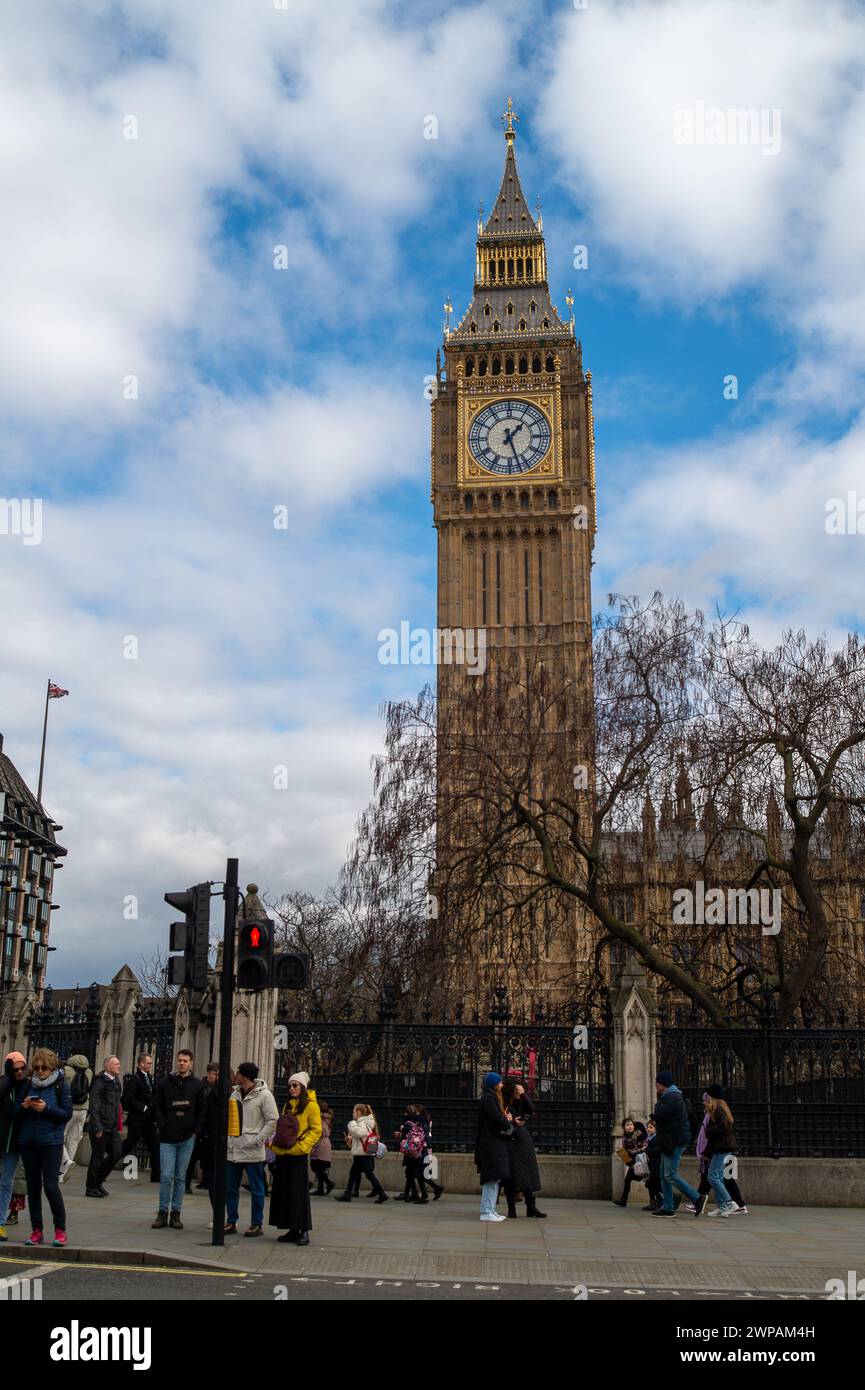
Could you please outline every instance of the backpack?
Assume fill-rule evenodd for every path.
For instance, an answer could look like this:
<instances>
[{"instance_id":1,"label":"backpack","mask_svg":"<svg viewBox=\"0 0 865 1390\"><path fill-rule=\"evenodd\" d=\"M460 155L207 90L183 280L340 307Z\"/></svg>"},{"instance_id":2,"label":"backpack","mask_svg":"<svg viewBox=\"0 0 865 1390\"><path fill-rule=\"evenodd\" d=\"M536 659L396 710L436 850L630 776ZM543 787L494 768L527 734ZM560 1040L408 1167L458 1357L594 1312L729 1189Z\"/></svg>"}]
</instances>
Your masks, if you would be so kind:
<instances>
[{"instance_id":1,"label":"backpack","mask_svg":"<svg viewBox=\"0 0 865 1390\"><path fill-rule=\"evenodd\" d=\"M420 1158L426 1143L426 1138L423 1127L419 1122L413 1122L409 1128L399 1147L401 1152L408 1158L413 1160Z\"/></svg>"},{"instance_id":2,"label":"backpack","mask_svg":"<svg viewBox=\"0 0 865 1390\"><path fill-rule=\"evenodd\" d=\"M296 1114L286 1109L278 1120L275 1133L269 1143L283 1149L291 1149L298 1140L299 1124Z\"/></svg>"},{"instance_id":3,"label":"backpack","mask_svg":"<svg viewBox=\"0 0 865 1390\"><path fill-rule=\"evenodd\" d=\"M378 1155L378 1148L380 1140L380 1136L376 1130L372 1130L362 1141L363 1152L374 1157Z\"/></svg>"},{"instance_id":4,"label":"backpack","mask_svg":"<svg viewBox=\"0 0 865 1390\"><path fill-rule=\"evenodd\" d=\"M73 1106L81 1106L86 1102L90 1091L90 1082L87 1077L85 1068L75 1064L72 1068L74 1074L70 1086L71 1095Z\"/></svg>"}]
</instances>

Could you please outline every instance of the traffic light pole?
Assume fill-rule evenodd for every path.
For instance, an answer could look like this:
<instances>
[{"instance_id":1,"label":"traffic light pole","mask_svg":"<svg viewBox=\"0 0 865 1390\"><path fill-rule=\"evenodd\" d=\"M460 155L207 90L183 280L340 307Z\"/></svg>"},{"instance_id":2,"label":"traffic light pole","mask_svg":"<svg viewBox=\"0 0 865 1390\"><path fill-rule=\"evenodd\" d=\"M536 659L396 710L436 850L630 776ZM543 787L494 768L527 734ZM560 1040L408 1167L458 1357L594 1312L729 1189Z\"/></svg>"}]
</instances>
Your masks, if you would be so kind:
<instances>
[{"instance_id":1,"label":"traffic light pole","mask_svg":"<svg viewBox=\"0 0 865 1390\"><path fill-rule=\"evenodd\" d=\"M228 1114L228 1102L230 1093L231 1037L233 1018L234 972L235 958L235 927L238 903L238 860L230 857L227 861L223 893L225 905L222 965L219 1062L218 1097L219 1124L215 1156L212 1246L224 1246L224 1239Z\"/></svg>"}]
</instances>

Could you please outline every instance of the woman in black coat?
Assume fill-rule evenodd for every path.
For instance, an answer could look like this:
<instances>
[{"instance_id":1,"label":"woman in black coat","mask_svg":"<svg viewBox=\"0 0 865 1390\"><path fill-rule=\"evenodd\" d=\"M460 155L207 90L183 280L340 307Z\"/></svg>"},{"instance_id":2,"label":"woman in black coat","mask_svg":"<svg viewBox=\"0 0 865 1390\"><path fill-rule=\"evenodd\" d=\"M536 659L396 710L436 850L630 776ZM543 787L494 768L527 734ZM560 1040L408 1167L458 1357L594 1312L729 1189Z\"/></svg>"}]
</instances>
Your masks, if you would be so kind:
<instances>
[{"instance_id":1,"label":"woman in black coat","mask_svg":"<svg viewBox=\"0 0 865 1390\"><path fill-rule=\"evenodd\" d=\"M499 1183L510 1179L510 1140L514 1127L505 1113L501 1095L502 1080L499 1074L491 1072L485 1076L478 1117L478 1128L474 1154L482 1188L480 1221L495 1222L505 1220L495 1210Z\"/></svg>"},{"instance_id":2,"label":"woman in black coat","mask_svg":"<svg viewBox=\"0 0 865 1390\"><path fill-rule=\"evenodd\" d=\"M508 1217L516 1218L516 1194L521 1191L525 1199L527 1217L544 1219L547 1215L537 1209L534 1194L542 1189L535 1147L527 1125L535 1109L522 1084L509 1078L503 1085L502 1095L505 1109L513 1123L514 1128L510 1150L510 1178L503 1183L508 1205Z\"/></svg>"}]
</instances>

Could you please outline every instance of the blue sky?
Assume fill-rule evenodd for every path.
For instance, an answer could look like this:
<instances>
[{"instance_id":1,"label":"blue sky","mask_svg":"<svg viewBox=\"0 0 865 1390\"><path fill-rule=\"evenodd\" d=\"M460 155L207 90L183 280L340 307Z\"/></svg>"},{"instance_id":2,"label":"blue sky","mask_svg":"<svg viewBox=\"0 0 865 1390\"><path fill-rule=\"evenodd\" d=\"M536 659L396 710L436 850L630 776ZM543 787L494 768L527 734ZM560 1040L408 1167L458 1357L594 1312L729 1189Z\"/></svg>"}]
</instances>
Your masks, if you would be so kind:
<instances>
[{"instance_id":1,"label":"blue sky","mask_svg":"<svg viewBox=\"0 0 865 1390\"><path fill-rule=\"evenodd\" d=\"M434 622L435 542L429 507L429 421L423 378L432 371L448 294L458 319L470 299L477 206L495 198L505 149L499 115L509 94L520 116L517 156L527 198L542 197L553 302L574 289L577 327L594 380L600 525L593 578L596 606L611 589L679 594L691 605L737 607L767 643L789 622L838 635L862 621L863 537L826 535L826 500L864 487L861 408L865 334L865 254L860 211L865 142L865 20L860 4L744 0L524 5L505 0L424 7L373 0L294 1L283 11L270 0L89 0L17 10L0 91L1 173L12 211L3 224L3 495L44 500L43 543L0 535L4 630L0 719L8 754L35 783L42 695L48 674L72 692L52 707L45 798L70 850L53 922L52 983L106 979L168 939L162 892L220 874L227 853L267 891L320 890L333 880L370 787L369 760L380 744L379 700L413 694L428 672L377 663L379 628ZM698 105L780 112L782 147L675 144L674 116ZM574 246L588 246L589 269L572 268ZM289 246L289 268L274 270L274 246ZM723 378L738 376L738 400L724 400ZM288 507L287 529L273 529L274 507ZM289 768L287 790L274 788L274 768ZM123 918L126 896L138 898L138 919ZM437 117L438 139L423 138L427 116Z\"/></svg>"}]
</instances>

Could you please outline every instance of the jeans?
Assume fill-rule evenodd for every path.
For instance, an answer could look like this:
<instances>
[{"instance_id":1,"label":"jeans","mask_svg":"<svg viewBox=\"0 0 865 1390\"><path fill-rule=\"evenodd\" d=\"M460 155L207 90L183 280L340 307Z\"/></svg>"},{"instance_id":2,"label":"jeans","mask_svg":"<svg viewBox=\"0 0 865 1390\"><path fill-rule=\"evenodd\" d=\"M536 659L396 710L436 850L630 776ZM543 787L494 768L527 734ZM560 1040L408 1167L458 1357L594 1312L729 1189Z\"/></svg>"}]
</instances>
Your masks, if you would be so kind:
<instances>
[{"instance_id":1,"label":"jeans","mask_svg":"<svg viewBox=\"0 0 865 1390\"><path fill-rule=\"evenodd\" d=\"M264 1161L245 1163L230 1162L226 1163L226 1198L227 1218L228 1224L236 1224L239 1216L239 1197L241 1179L244 1169L247 1171L251 1196L251 1226L259 1226L263 1225L265 1197Z\"/></svg>"},{"instance_id":2,"label":"jeans","mask_svg":"<svg viewBox=\"0 0 865 1390\"><path fill-rule=\"evenodd\" d=\"M683 1178L678 1174L678 1167L686 1147L682 1145L676 1147L672 1155L662 1154L661 1181L663 1200L663 1209L668 1210L673 1210L673 1194L672 1190L673 1185L692 1202L696 1204L699 1199L699 1193Z\"/></svg>"},{"instance_id":3,"label":"jeans","mask_svg":"<svg viewBox=\"0 0 865 1390\"><path fill-rule=\"evenodd\" d=\"M5 1225L9 1212L14 1176L19 1156L17 1152L6 1152L0 1160L0 1225Z\"/></svg>"},{"instance_id":4,"label":"jeans","mask_svg":"<svg viewBox=\"0 0 865 1390\"><path fill-rule=\"evenodd\" d=\"M723 1178L723 1172L724 1164L728 1155L724 1153L717 1153L711 1156L708 1171L708 1179L714 1191L717 1205L719 1209L731 1205L732 1199L725 1186Z\"/></svg>"},{"instance_id":5,"label":"jeans","mask_svg":"<svg viewBox=\"0 0 865 1390\"><path fill-rule=\"evenodd\" d=\"M195 1144L195 1135L183 1141L177 1142L161 1142L160 1149L159 1211L164 1212L173 1211L180 1214L185 1187L186 1173Z\"/></svg>"},{"instance_id":6,"label":"jeans","mask_svg":"<svg viewBox=\"0 0 865 1390\"><path fill-rule=\"evenodd\" d=\"M496 1208L496 1203L499 1187L499 1180L485 1183L482 1186L480 1214L485 1215L495 1214Z\"/></svg>"},{"instance_id":7,"label":"jeans","mask_svg":"<svg viewBox=\"0 0 865 1390\"><path fill-rule=\"evenodd\" d=\"M63 1143L57 1145L35 1146L22 1146L21 1154L26 1176L29 1213L33 1229L43 1230L42 1199L43 1185L56 1228L62 1230L66 1229L66 1212L59 1181L59 1176L63 1153Z\"/></svg>"},{"instance_id":8,"label":"jeans","mask_svg":"<svg viewBox=\"0 0 865 1390\"><path fill-rule=\"evenodd\" d=\"M119 1133L103 1131L101 1138L90 1132L91 1158L86 1177L86 1188L90 1190L99 1189L114 1168L120 1156L122 1141Z\"/></svg>"}]
</instances>

